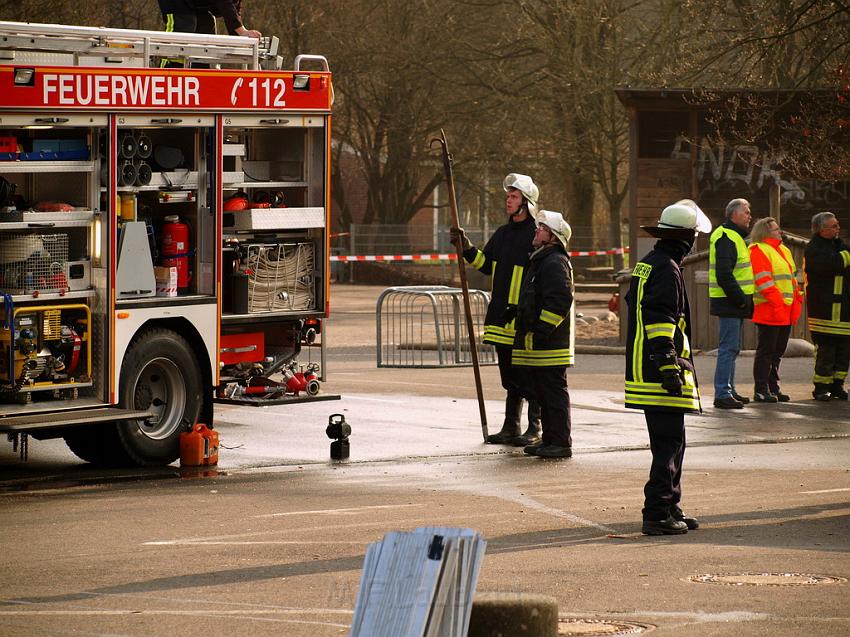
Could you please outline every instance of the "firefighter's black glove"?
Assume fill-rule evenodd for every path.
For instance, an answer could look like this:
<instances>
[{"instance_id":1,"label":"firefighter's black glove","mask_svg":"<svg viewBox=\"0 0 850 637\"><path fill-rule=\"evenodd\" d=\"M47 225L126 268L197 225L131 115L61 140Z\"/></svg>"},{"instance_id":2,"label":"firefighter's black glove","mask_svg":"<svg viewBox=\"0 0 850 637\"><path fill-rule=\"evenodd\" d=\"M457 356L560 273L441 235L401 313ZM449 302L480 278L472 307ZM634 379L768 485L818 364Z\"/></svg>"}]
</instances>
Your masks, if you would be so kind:
<instances>
[{"instance_id":1,"label":"firefighter's black glove","mask_svg":"<svg viewBox=\"0 0 850 637\"><path fill-rule=\"evenodd\" d=\"M450 227L450 243L463 251L469 250L472 246L471 242L465 234L463 228L455 227Z\"/></svg>"},{"instance_id":2,"label":"firefighter's black glove","mask_svg":"<svg viewBox=\"0 0 850 637\"><path fill-rule=\"evenodd\" d=\"M661 371L661 375L662 379L661 384L663 389L673 396L682 396L682 389L683 383L678 369L672 368Z\"/></svg>"},{"instance_id":3,"label":"firefighter's black glove","mask_svg":"<svg viewBox=\"0 0 850 637\"><path fill-rule=\"evenodd\" d=\"M517 315L517 305L508 305L503 313L502 318L504 324L506 325L515 319Z\"/></svg>"}]
</instances>

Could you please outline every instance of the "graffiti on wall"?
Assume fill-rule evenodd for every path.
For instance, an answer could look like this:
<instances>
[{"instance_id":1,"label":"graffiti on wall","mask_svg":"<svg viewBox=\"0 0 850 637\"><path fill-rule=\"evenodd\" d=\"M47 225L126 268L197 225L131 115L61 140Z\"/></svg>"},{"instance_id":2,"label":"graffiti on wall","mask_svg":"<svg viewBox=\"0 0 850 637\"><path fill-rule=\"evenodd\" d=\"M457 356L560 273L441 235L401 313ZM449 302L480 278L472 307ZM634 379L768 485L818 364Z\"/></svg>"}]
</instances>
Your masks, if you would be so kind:
<instances>
[{"instance_id":1,"label":"graffiti on wall","mask_svg":"<svg viewBox=\"0 0 850 637\"><path fill-rule=\"evenodd\" d=\"M702 196L717 190L740 190L743 184L753 193L761 190L764 186L779 183L781 195L781 204L806 209L813 209L820 206L833 206L846 205L850 199L850 182L833 182L817 180L801 180L789 179L782 175L779 168L784 154L780 151L764 150L752 145L741 145L727 146L723 144L712 145L708 138L703 138L697 148L697 178ZM683 136L677 136L670 159L690 159L690 145Z\"/></svg>"}]
</instances>

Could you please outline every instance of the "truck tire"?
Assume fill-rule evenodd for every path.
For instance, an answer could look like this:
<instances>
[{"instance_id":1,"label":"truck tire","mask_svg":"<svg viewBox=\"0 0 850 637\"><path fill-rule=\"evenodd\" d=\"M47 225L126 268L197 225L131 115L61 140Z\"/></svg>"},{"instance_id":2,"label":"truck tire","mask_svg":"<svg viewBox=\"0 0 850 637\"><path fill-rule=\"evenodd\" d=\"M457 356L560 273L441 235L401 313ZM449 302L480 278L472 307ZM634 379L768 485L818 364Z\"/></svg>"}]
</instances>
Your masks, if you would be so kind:
<instances>
[{"instance_id":1,"label":"truck tire","mask_svg":"<svg viewBox=\"0 0 850 637\"><path fill-rule=\"evenodd\" d=\"M116 431L121 447L131 463L141 466L167 465L179 458L179 442L180 434L191 429L201 412L204 403L201 369L188 341L177 333L168 329L154 328L136 337L128 349L122 367L119 390L120 404L125 408L153 410L156 415L148 420L135 420L116 423Z\"/></svg>"}]
</instances>

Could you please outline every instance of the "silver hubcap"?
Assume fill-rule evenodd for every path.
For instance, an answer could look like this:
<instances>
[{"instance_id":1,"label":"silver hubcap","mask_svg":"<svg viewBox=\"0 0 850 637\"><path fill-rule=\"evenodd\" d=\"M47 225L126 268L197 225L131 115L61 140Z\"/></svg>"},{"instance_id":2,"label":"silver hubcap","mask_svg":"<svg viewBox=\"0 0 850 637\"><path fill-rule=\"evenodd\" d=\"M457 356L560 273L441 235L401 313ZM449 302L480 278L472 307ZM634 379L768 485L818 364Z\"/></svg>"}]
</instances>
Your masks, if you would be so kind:
<instances>
[{"instance_id":1,"label":"silver hubcap","mask_svg":"<svg viewBox=\"0 0 850 637\"><path fill-rule=\"evenodd\" d=\"M181 427L186 403L186 393L183 375L180 369L172 360L165 358L156 358L148 362L139 374L133 389L134 407L151 411L155 415L146 421L138 420L140 429L150 439L163 439L168 437L176 430Z\"/></svg>"}]
</instances>

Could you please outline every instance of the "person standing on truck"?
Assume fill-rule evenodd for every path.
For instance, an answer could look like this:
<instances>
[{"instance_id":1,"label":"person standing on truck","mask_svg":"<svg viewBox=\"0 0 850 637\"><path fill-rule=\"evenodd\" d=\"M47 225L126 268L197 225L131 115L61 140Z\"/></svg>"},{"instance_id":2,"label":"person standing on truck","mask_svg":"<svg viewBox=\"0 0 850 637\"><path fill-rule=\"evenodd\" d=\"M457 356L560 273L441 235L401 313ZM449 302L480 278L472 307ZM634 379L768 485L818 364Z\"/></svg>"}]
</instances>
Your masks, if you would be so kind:
<instances>
[{"instance_id":1,"label":"person standing on truck","mask_svg":"<svg viewBox=\"0 0 850 637\"><path fill-rule=\"evenodd\" d=\"M495 345L501 382L506 391L505 416L502 428L498 433L487 436L487 443L526 446L541 442L540 405L531 399L528 408L528 429L521 435L521 421L523 400L518 372L511 365L511 352L515 335L515 319L523 273L528 264L536 229L535 215L539 191L530 176L511 172L504 178L503 187L506 194L506 210L508 221L497 229L481 251L473 245L462 228L450 228L450 240L453 245L462 248L465 261L484 274L491 276L491 300L486 313L483 342Z\"/></svg>"},{"instance_id":2,"label":"person standing on truck","mask_svg":"<svg viewBox=\"0 0 850 637\"><path fill-rule=\"evenodd\" d=\"M255 38L259 39L263 36L259 31L245 28L241 18L241 0L158 0L159 5L167 32L181 32L207 34L216 34L215 17L223 18L228 34Z\"/></svg>"}]
</instances>

